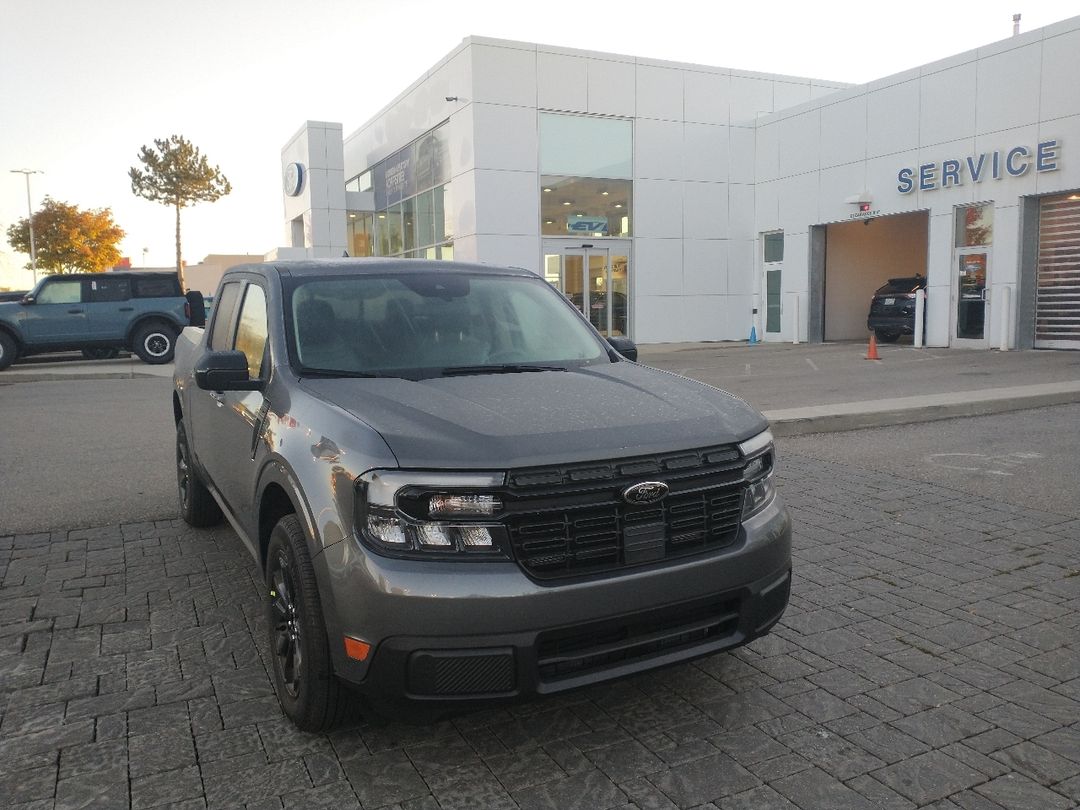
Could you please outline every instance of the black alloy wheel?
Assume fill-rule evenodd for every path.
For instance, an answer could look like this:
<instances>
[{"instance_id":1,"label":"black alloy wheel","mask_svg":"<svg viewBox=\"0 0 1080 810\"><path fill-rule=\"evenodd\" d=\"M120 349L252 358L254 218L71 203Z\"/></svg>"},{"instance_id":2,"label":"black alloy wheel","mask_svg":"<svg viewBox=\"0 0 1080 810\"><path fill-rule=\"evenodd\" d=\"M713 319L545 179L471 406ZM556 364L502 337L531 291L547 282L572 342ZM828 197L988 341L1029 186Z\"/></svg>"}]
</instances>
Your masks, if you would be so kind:
<instances>
[{"instance_id":1,"label":"black alloy wheel","mask_svg":"<svg viewBox=\"0 0 1080 810\"><path fill-rule=\"evenodd\" d=\"M307 535L295 514L288 514L281 518L272 530L266 554L265 605L274 686L283 711L298 728L305 731L325 731L358 718L361 702L338 679L334 673L316 576L307 548Z\"/></svg>"},{"instance_id":2,"label":"black alloy wheel","mask_svg":"<svg viewBox=\"0 0 1080 810\"><path fill-rule=\"evenodd\" d=\"M285 549L279 549L271 563L271 608L274 621L271 630L275 655L283 686L287 694L294 699L299 696L304 663L302 622L294 596L296 592L289 559Z\"/></svg>"},{"instance_id":3,"label":"black alloy wheel","mask_svg":"<svg viewBox=\"0 0 1080 810\"><path fill-rule=\"evenodd\" d=\"M194 466L183 422L181 420L177 425L176 454L177 492L181 516L186 523L197 528L209 527L220 523L223 517L223 513Z\"/></svg>"},{"instance_id":4,"label":"black alloy wheel","mask_svg":"<svg viewBox=\"0 0 1080 810\"><path fill-rule=\"evenodd\" d=\"M175 348L175 331L167 325L157 322L152 322L139 328L134 335L133 344L133 350L143 362L154 365L167 363L173 360Z\"/></svg>"}]
</instances>

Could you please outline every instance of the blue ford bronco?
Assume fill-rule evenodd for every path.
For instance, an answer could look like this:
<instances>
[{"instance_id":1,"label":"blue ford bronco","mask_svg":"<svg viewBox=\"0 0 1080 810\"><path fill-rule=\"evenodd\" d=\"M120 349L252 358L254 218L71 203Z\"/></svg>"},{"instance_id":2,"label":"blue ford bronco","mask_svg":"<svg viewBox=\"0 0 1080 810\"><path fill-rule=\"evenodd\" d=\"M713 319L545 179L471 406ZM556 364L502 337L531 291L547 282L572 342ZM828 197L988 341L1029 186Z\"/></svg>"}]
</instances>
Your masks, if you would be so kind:
<instances>
[{"instance_id":1,"label":"blue ford bronco","mask_svg":"<svg viewBox=\"0 0 1080 810\"><path fill-rule=\"evenodd\" d=\"M93 359L115 356L120 349L131 350L147 364L163 364L173 360L176 336L188 325L202 325L205 316L201 296L197 293L183 294L177 274L156 272L110 272L106 273L46 276L20 300L0 302L0 370L7 368L19 357L46 352L81 350L86 357Z\"/></svg>"}]
</instances>

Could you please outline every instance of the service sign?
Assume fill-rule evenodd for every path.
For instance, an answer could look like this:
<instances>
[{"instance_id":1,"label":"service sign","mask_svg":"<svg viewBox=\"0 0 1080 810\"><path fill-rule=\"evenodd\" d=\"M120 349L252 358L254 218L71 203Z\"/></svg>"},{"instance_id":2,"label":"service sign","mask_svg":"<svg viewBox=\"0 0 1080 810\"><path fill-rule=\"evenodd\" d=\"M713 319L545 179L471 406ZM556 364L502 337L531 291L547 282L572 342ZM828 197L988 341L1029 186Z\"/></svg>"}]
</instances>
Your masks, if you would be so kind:
<instances>
[{"instance_id":1,"label":"service sign","mask_svg":"<svg viewBox=\"0 0 1080 810\"><path fill-rule=\"evenodd\" d=\"M914 167L902 167L897 174L897 190L902 194L908 194L915 190L926 191L963 185L968 182L979 183L988 179L999 180L1006 176L1021 177L1033 170L1039 173L1058 170L1062 144L1057 139L1040 142L1034 147L1019 145L1008 149L943 160L938 163L927 163Z\"/></svg>"}]
</instances>

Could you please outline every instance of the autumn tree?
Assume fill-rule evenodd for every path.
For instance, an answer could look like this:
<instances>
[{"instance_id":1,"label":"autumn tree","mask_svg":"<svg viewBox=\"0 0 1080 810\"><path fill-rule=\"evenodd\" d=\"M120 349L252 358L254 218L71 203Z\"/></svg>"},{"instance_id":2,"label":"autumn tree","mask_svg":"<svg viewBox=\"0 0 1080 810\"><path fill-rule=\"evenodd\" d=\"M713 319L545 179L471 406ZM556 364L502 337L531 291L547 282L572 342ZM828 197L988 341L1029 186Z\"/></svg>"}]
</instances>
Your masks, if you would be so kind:
<instances>
[{"instance_id":1,"label":"autumn tree","mask_svg":"<svg viewBox=\"0 0 1080 810\"><path fill-rule=\"evenodd\" d=\"M118 246L126 233L114 222L110 208L84 209L46 196L39 210L32 214L37 268L44 273L102 272L116 265L122 259ZM17 251L30 254L30 219L24 218L7 228L8 243Z\"/></svg>"},{"instance_id":2,"label":"autumn tree","mask_svg":"<svg viewBox=\"0 0 1080 810\"><path fill-rule=\"evenodd\" d=\"M152 201L173 206L175 210L176 269L180 279L184 283L181 256L180 210L198 202L212 202L231 192L231 185L217 165L212 167L201 151L182 136L173 135L166 139L155 139L153 148L143 145L138 156L143 168L133 167L129 170L132 193Z\"/></svg>"}]
</instances>

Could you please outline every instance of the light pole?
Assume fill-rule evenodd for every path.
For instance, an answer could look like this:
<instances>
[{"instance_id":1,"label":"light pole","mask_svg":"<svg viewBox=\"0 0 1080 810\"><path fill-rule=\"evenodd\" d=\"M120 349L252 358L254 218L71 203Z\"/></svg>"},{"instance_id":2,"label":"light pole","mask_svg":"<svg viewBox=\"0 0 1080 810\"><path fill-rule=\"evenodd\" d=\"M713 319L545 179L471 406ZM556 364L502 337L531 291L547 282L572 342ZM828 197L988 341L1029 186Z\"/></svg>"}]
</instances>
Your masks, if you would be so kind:
<instances>
[{"instance_id":1,"label":"light pole","mask_svg":"<svg viewBox=\"0 0 1080 810\"><path fill-rule=\"evenodd\" d=\"M30 191L30 174L44 173L39 170L30 170L22 169L20 170L9 170L13 173L20 173L25 175L28 211L28 221L31 262L34 286L36 286L37 279L36 270L36 252L32 219L33 213Z\"/></svg>"}]
</instances>

